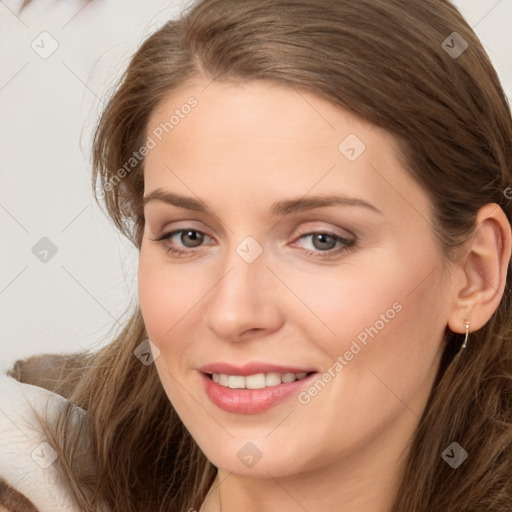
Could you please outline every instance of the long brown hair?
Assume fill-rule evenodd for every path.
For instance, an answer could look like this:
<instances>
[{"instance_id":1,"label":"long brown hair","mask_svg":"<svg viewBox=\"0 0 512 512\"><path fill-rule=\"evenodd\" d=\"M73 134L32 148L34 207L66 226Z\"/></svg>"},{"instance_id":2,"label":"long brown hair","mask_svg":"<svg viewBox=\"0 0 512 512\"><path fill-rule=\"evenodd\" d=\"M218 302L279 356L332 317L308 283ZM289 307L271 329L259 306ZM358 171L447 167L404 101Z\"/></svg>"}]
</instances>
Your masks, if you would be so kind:
<instances>
[{"instance_id":1,"label":"long brown hair","mask_svg":"<svg viewBox=\"0 0 512 512\"><path fill-rule=\"evenodd\" d=\"M503 90L482 44L454 6L444 0L203 0L149 37L137 51L99 121L94 140L93 184L115 226L140 249L144 221L142 206L144 159L120 175L119 171L146 141L149 116L170 91L200 76L216 80L270 80L319 95L393 134L399 146L403 165L430 197L435 220L434 231L447 260L454 260L454 250L474 233L477 210L489 202L499 204L511 222L512 202L504 193L512 184L512 116ZM121 334L104 349L69 356L69 399L88 411L88 425L95 468L84 468L72 453L78 435L70 424L70 407L63 411L59 425L45 425L47 437L59 454L61 467L82 511L95 511L103 501L113 512L176 511L199 508L216 472L187 432L165 394L154 367L142 365L132 352L147 335L138 305ZM457 356L462 336L446 330L444 355L430 397L410 447L393 512L510 511L512 507L512 344L511 273L509 268L505 292L497 309L485 326L471 334L469 346ZM442 451L456 440L470 455L456 471L441 459ZM450 54L443 42L448 39L453 49L455 36L469 45L461 55ZM21 380L30 381L30 366L19 362L14 373Z\"/></svg>"}]
</instances>

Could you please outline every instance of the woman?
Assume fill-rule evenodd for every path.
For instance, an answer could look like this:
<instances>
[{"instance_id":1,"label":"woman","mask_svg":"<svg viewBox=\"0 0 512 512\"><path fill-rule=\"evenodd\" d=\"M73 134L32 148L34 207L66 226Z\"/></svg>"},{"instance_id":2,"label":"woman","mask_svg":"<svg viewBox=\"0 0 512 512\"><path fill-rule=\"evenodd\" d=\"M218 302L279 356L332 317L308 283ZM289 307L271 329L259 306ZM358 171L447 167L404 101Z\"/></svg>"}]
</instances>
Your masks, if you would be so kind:
<instances>
[{"instance_id":1,"label":"woman","mask_svg":"<svg viewBox=\"0 0 512 512\"><path fill-rule=\"evenodd\" d=\"M69 398L57 426L45 425L44 432L79 510L146 511L318 510L383 511L509 511L512 504L512 379L511 251L512 119L499 79L475 34L451 4L444 0L283 1L279 0L216 0L199 2L178 21L171 21L142 44L102 116L94 140L94 182L113 222L140 249L138 303L123 333L104 349L55 362L60 376L44 386ZM10 374L22 382L37 383L37 364L19 362ZM92 455L92 463L83 464L83 453ZM77 406L86 411L76 423Z\"/></svg>"}]
</instances>

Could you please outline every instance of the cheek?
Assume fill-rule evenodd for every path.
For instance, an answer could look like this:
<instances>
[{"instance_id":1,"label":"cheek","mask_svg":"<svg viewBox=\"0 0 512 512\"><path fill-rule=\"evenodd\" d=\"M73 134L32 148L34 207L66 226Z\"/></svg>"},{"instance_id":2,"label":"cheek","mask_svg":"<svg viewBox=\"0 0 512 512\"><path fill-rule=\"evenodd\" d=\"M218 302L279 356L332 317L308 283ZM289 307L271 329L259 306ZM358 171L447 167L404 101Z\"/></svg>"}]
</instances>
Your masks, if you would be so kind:
<instances>
[{"instance_id":1,"label":"cheek","mask_svg":"<svg viewBox=\"0 0 512 512\"><path fill-rule=\"evenodd\" d=\"M404 422L415 422L421 414L429 395L438 365L442 338L446 322L443 313L446 303L441 293L442 276L438 270L420 284L418 275L427 276L434 266L416 259L402 262L394 260L393 265L379 267L379 272L360 272L354 267L353 272L344 272L337 280L316 278L315 294L310 290L304 300L323 322L309 315L302 322L301 327L310 333L308 337L322 355L321 380L299 397L300 404L306 404L304 422L316 429L315 420L320 417L326 426L326 437L338 440L340 445L356 446L361 440L370 439L401 415ZM339 441L339 418L343 418L343 442ZM306 293L306 289L297 288L296 293Z\"/></svg>"},{"instance_id":2,"label":"cheek","mask_svg":"<svg viewBox=\"0 0 512 512\"><path fill-rule=\"evenodd\" d=\"M297 298L294 307L297 314L293 316L301 319L301 326L309 332L308 339L312 341L319 340L329 354L336 356L349 349L351 340L358 337L363 341L369 334L364 330L376 323L379 331L397 316L397 309L401 309L400 303L403 299L405 286L404 275L394 270L395 265L388 269L376 251L372 264L365 265L355 258L337 267L319 267L308 273L282 269L282 281L293 283L293 292Z\"/></svg>"},{"instance_id":3,"label":"cheek","mask_svg":"<svg viewBox=\"0 0 512 512\"><path fill-rule=\"evenodd\" d=\"M400 246L369 250L360 256L355 254L353 258L349 258L337 268L319 268L309 274L295 272L286 277L294 284L293 290L297 296L317 318L316 327L319 333L326 333L325 339L331 339L334 345L341 339L345 340L359 337L362 342L377 330L380 334L394 326L401 325L409 314L416 316L416 320L421 321L422 317L435 318L435 310L439 309L440 303L437 299L442 291L440 266L437 255L427 243L421 250L408 251L405 243Z\"/></svg>"},{"instance_id":4,"label":"cheek","mask_svg":"<svg viewBox=\"0 0 512 512\"><path fill-rule=\"evenodd\" d=\"M385 369L386 379L399 380L400 387L409 378L415 379L414 372L430 372L439 350L446 323L441 271L436 266L436 254L430 254L431 258L420 259L409 254L392 254L373 254L372 265L350 264L328 272L324 268L313 275L285 276L289 282L294 282L293 292L305 304L296 304L304 313L301 318L301 328L308 333L308 339L315 343L324 355L323 363L329 368L341 355L345 359L348 372L359 378L371 367Z\"/></svg>"},{"instance_id":5,"label":"cheek","mask_svg":"<svg viewBox=\"0 0 512 512\"><path fill-rule=\"evenodd\" d=\"M179 350L179 341L173 337L194 306L201 294L200 284L183 266L179 265L172 269L162 256L153 251L146 250L142 248L139 259L138 280L138 294L141 311L149 338L158 346L162 353L173 348L173 351ZM173 341L172 348L166 341Z\"/></svg>"},{"instance_id":6,"label":"cheek","mask_svg":"<svg viewBox=\"0 0 512 512\"><path fill-rule=\"evenodd\" d=\"M405 405L419 417L425 405L437 370L443 346L441 342L446 324L446 302L441 284L442 276L439 271L433 272L428 279L420 283L416 278L420 269L425 277L432 269L432 265L417 263L416 267L409 261L410 267L397 265L379 280L377 285L354 293L352 299L345 297L344 310L338 312L338 322L334 328L339 334L337 347L330 345L331 352L343 356L343 367L339 391L344 390L339 402L344 403L347 389L357 390L357 403L346 402L344 413L352 416L356 426L364 421L365 414L376 422L399 412ZM365 403L367 407L358 407L357 404Z\"/></svg>"}]
</instances>

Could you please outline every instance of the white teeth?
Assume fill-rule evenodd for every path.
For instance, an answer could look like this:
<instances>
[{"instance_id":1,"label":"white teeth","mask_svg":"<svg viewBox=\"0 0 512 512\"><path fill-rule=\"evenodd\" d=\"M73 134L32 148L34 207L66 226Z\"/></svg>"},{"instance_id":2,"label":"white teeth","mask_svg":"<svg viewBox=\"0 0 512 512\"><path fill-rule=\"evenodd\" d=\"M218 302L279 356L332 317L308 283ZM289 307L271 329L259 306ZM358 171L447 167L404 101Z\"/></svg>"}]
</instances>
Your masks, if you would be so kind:
<instances>
[{"instance_id":1,"label":"white teeth","mask_svg":"<svg viewBox=\"0 0 512 512\"><path fill-rule=\"evenodd\" d=\"M296 380L296 378L295 374L291 373L285 373L281 378L281 379L283 383L287 383L292 382Z\"/></svg>"},{"instance_id":2,"label":"white teeth","mask_svg":"<svg viewBox=\"0 0 512 512\"><path fill-rule=\"evenodd\" d=\"M243 376L229 376L228 379L228 387L234 389L245 388L245 377Z\"/></svg>"},{"instance_id":3,"label":"white teeth","mask_svg":"<svg viewBox=\"0 0 512 512\"><path fill-rule=\"evenodd\" d=\"M228 387L229 387L229 376L225 374L217 374L219 379L218 383L223 386Z\"/></svg>"},{"instance_id":4,"label":"white teeth","mask_svg":"<svg viewBox=\"0 0 512 512\"><path fill-rule=\"evenodd\" d=\"M281 374L273 372L266 374L266 386L268 387L275 386L281 384Z\"/></svg>"},{"instance_id":5,"label":"white teeth","mask_svg":"<svg viewBox=\"0 0 512 512\"><path fill-rule=\"evenodd\" d=\"M249 389L260 389L265 387L266 380L265 378L265 374L261 373L259 374L251 375L245 377L245 387Z\"/></svg>"},{"instance_id":6,"label":"white teeth","mask_svg":"<svg viewBox=\"0 0 512 512\"><path fill-rule=\"evenodd\" d=\"M281 374L275 372L271 372L266 374L262 373L245 376L243 376L212 373L212 380L222 386L231 388L232 389L261 389L265 387L269 387L276 386L282 383L290 383L305 378L307 374L306 372L296 373L298 374L290 373Z\"/></svg>"}]
</instances>

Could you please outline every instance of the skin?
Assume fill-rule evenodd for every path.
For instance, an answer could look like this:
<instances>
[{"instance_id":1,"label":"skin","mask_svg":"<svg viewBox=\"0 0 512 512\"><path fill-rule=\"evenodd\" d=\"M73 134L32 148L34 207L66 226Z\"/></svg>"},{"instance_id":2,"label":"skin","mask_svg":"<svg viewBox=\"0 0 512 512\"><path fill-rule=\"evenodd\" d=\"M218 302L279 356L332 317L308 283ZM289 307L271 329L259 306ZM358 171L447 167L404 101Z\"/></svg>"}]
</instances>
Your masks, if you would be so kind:
<instances>
[{"instance_id":1,"label":"skin","mask_svg":"<svg viewBox=\"0 0 512 512\"><path fill-rule=\"evenodd\" d=\"M464 321L470 319L472 332L486 323L501 301L510 253L510 225L498 205L486 205L479 214L478 235L467 243L457 263L449 266L434 237L429 200L400 164L392 136L313 94L266 82L224 83L201 81L170 93L150 117L148 134L193 95L199 104L145 157L145 196L158 189L204 200L210 209L204 214L153 200L145 205L145 226L139 265L139 299L148 334L160 352L155 363L162 385L188 430L220 472L200 511L274 511L331 510L381 512L390 510L400 477L400 462L427 402L443 350L445 331L465 332ZM366 327L373 326L396 302L402 307L323 389L304 406L293 396L261 414L243 415L222 411L209 400L200 383L199 366L220 361L236 364L259 361L328 370ZM274 201L334 193L363 199L381 212L343 204L272 217L270 207ZM315 244L310 232L334 234L356 242L353 247L323 260L318 255L343 246L328 238L325 246ZM367 147L355 161L349 161L337 147L350 134L355 134ZM234 250L248 235L257 240L264 252L249 264ZM261 459L250 469L236 455L248 441L261 451ZM206 234L201 245L186 235L191 228ZM153 240L177 228L186 230L163 242ZM180 258L167 251L170 247L190 251Z\"/></svg>"}]
</instances>

